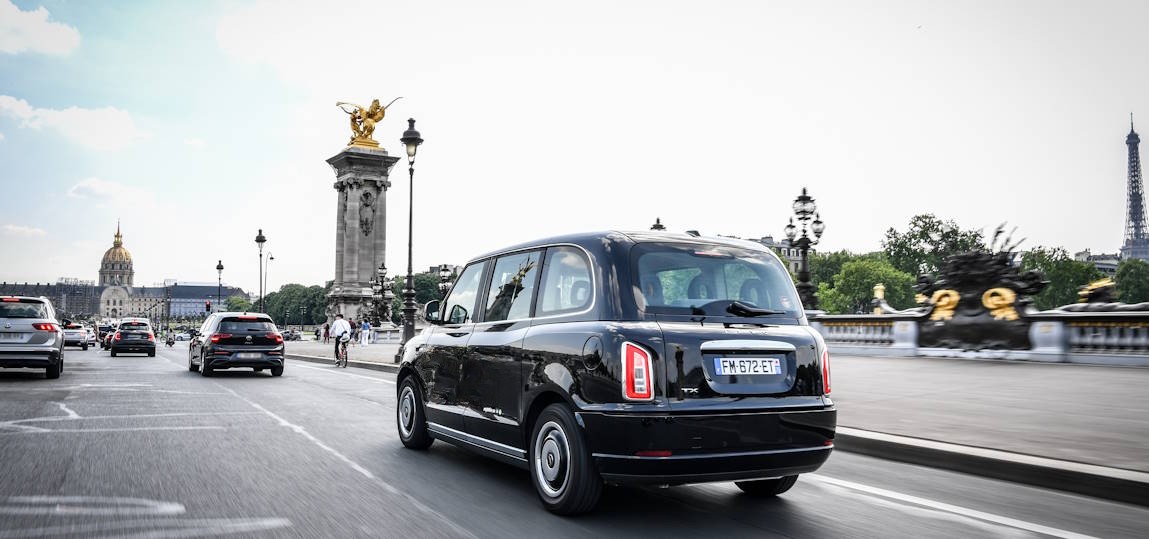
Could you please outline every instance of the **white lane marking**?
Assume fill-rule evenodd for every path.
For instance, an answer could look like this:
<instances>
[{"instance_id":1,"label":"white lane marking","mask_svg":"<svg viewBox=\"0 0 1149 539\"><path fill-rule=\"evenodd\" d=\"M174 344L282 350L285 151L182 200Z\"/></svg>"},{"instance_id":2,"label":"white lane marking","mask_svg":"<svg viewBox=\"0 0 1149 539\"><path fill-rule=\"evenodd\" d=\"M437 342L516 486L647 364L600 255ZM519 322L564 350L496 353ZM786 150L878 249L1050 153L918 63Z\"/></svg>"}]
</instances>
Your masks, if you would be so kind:
<instances>
[{"instance_id":1,"label":"white lane marking","mask_svg":"<svg viewBox=\"0 0 1149 539\"><path fill-rule=\"evenodd\" d=\"M311 434L303 427L290 422L260 405L244 397L235 391L214 381L213 383L253 407L263 412L281 425L299 434L323 450L331 454L368 479L374 482L391 494L404 498L417 509L438 519L449 526L459 535L479 539L474 534L458 525L445 515L431 508L412 496L392 485Z\"/></svg>"},{"instance_id":2,"label":"white lane marking","mask_svg":"<svg viewBox=\"0 0 1149 539\"><path fill-rule=\"evenodd\" d=\"M263 531L291 527L291 521L284 518L222 518L218 519L178 519L117 521L86 524L65 525L5 530L0 531L0 539L66 536L86 536L103 532L125 532L126 534L105 537L162 537L166 538L181 537L198 537Z\"/></svg>"},{"instance_id":3,"label":"white lane marking","mask_svg":"<svg viewBox=\"0 0 1149 539\"><path fill-rule=\"evenodd\" d=\"M80 418L79 414L72 410L67 407L64 403L60 402L54 403L61 408L61 410L68 414L67 418L71 419L74 418Z\"/></svg>"},{"instance_id":4,"label":"white lane marking","mask_svg":"<svg viewBox=\"0 0 1149 539\"><path fill-rule=\"evenodd\" d=\"M63 433L84 433L107 432L159 431L180 431L203 430L226 430L226 427L214 426L185 426L183 427L142 427L120 428L103 428L81 429L46 429L0 433L0 436L16 434L40 434Z\"/></svg>"},{"instance_id":5,"label":"white lane marking","mask_svg":"<svg viewBox=\"0 0 1149 539\"><path fill-rule=\"evenodd\" d=\"M817 474L806 474L804 478L815 482L836 486L882 497L940 510L970 518L1007 526L1018 529L1066 539L1097 539L1091 536L985 512L923 498L898 492Z\"/></svg>"},{"instance_id":6,"label":"white lane marking","mask_svg":"<svg viewBox=\"0 0 1149 539\"><path fill-rule=\"evenodd\" d=\"M55 416L15 420L0 422L0 427L30 422L51 422L75 420L120 419L155 418L163 417L208 416L251 415L258 415L258 412L197 412L195 413L171 413L149 414L112 415L94 416L67 416L69 417Z\"/></svg>"},{"instance_id":7,"label":"white lane marking","mask_svg":"<svg viewBox=\"0 0 1149 539\"><path fill-rule=\"evenodd\" d=\"M0 507L0 514L41 515L175 515L187 512L182 504L148 499L123 497L74 496L28 495L8 497Z\"/></svg>"},{"instance_id":8,"label":"white lane marking","mask_svg":"<svg viewBox=\"0 0 1149 539\"><path fill-rule=\"evenodd\" d=\"M303 368L315 370L331 374L335 374L354 377L363 379L395 385L397 382L387 379L361 375L340 371L333 370L335 367L327 368L293 364L291 368Z\"/></svg>"}]
</instances>

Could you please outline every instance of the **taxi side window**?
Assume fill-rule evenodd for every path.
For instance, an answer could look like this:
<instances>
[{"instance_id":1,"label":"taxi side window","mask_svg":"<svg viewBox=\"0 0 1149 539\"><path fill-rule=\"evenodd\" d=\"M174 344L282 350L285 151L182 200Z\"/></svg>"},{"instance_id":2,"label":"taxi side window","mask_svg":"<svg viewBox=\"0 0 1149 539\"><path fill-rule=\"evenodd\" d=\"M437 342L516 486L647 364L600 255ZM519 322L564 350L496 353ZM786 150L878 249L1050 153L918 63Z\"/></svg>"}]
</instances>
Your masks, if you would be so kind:
<instances>
[{"instance_id":1,"label":"taxi side window","mask_svg":"<svg viewBox=\"0 0 1149 539\"><path fill-rule=\"evenodd\" d=\"M487 261L482 261L467 266L460 275L450 294L444 303L445 307L443 321L448 324L459 324L472 323L474 319L473 311L475 307L478 293Z\"/></svg>"},{"instance_id":2,"label":"taxi side window","mask_svg":"<svg viewBox=\"0 0 1149 539\"><path fill-rule=\"evenodd\" d=\"M518 320L530 317L530 307L534 297L534 290L541 251L533 251L502 256L495 262L485 308L484 321Z\"/></svg>"},{"instance_id":3,"label":"taxi side window","mask_svg":"<svg viewBox=\"0 0 1149 539\"><path fill-rule=\"evenodd\" d=\"M540 300L536 315L551 315L579 311L589 306L593 299L591 272L589 263L582 251L573 247L562 246L548 248L540 292Z\"/></svg>"}]
</instances>

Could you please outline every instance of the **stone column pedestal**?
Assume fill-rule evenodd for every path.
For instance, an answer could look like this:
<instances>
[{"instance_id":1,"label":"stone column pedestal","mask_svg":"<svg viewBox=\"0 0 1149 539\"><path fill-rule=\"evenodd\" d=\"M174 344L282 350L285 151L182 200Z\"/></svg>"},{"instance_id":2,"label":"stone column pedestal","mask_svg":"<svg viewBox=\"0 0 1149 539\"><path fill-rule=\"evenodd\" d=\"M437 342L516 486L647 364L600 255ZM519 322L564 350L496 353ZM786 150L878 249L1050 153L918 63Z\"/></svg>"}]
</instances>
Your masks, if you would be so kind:
<instances>
[{"instance_id":1,"label":"stone column pedestal","mask_svg":"<svg viewBox=\"0 0 1149 539\"><path fill-rule=\"evenodd\" d=\"M339 312L347 319L361 320L370 310L372 302L371 279L376 276L376 270L384 262L386 238L386 193L390 186L389 171L400 158L391 156L384 149L355 146L349 146L327 161L334 169L337 179L333 186L338 193L336 221L335 273L333 286L327 297L327 313L329 321Z\"/></svg>"}]
</instances>

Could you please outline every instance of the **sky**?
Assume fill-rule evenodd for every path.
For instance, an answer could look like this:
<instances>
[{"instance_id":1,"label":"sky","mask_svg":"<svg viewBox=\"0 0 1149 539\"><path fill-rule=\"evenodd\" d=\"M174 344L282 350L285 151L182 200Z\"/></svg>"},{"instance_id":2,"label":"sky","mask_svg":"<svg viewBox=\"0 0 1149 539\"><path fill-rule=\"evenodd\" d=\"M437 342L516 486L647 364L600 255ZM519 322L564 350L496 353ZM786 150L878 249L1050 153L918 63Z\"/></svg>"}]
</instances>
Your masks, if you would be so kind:
<instances>
[{"instance_id":1,"label":"sky","mask_svg":"<svg viewBox=\"0 0 1149 539\"><path fill-rule=\"evenodd\" d=\"M405 155L398 140L411 117L423 135L414 178L414 267L461 263L489 250L551 235L594 230L645 230L658 218L671 230L781 239L794 197L807 186L827 227L818 250L876 251L887 228L905 229L911 216L923 212L989 231L1006 221L1030 247L1041 245L1115 253L1124 238L1128 114L1149 133L1149 2L811 2L733 1L423 2L139 1L0 0L0 282L48 282L64 276L94 280L119 219L139 285L170 279L213 282L221 259L226 283L256 290L259 261L254 235L262 228L275 261L268 270L269 290L290 282L320 284L334 277L335 176L325 160L345 148L350 132L336 101L398 100L375 130L375 137L393 156ZM393 273L405 269L409 183L403 163L393 168L387 204L387 265Z\"/></svg>"}]
</instances>

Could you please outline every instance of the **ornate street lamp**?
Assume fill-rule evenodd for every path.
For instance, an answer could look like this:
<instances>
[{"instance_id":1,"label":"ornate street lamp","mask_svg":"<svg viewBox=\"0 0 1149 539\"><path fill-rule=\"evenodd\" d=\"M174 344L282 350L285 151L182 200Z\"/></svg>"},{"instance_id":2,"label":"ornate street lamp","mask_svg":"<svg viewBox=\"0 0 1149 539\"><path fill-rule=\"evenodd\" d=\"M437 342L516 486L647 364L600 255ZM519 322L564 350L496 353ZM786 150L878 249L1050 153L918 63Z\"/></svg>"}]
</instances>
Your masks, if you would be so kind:
<instances>
[{"instance_id":1,"label":"ornate street lamp","mask_svg":"<svg viewBox=\"0 0 1149 539\"><path fill-rule=\"evenodd\" d=\"M790 219L789 223L784 229L791 246L799 249L800 261L797 288L804 308L811 310L817 309L817 299L813 285L810 281L810 277L808 260L810 247L817 244L825 228L825 224L821 220L816 207L815 200L807 194L807 189L803 188L801 194L795 200L792 207L799 222L797 227L794 222L794 218Z\"/></svg>"},{"instance_id":2,"label":"ornate street lamp","mask_svg":"<svg viewBox=\"0 0 1149 539\"><path fill-rule=\"evenodd\" d=\"M400 140L405 146L409 165L409 179L410 185L409 196L408 263L406 283L403 293L404 300L403 304L404 322L402 344L404 344L414 336L415 315L416 311L413 271L413 251L412 247L413 239L413 178L415 158L418 146L423 142L419 132L415 128L415 119L408 119L409 127L403 134Z\"/></svg>"},{"instance_id":3,"label":"ornate street lamp","mask_svg":"<svg viewBox=\"0 0 1149 539\"><path fill-rule=\"evenodd\" d=\"M450 282L452 274L451 268L446 263L439 266L439 274L440 282L438 286L441 293L441 296L444 300L451 286Z\"/></svg>"},{"instance_id":4,"label":"ornate street lamp","mask_svg":"<svg viewBox=\"0 0 1149 539\"><path fill-rule=\"evenodd\" d=\"M222 260L219 260L216 267L218 275L217 286L217 304L221 295L222 285L222 272L224 268L222 264Z\"/></svg>"},{"instance_id":5,"label":"ornate street lamp","mask_svg":"<svg viewBox=\"0 0 1149 539\"><path fill-rule=\"evenodd\" d=\"M263 234L261 227L255 239L259 249L259 272L258 276L259 280L259 296L260 300L259 303L260 305L259 312L265 312L263 303L264 295L263 284L264 286L263 277L264 276L263 269L263 247L267 240Z\"/></svg>"}]
</instances>

